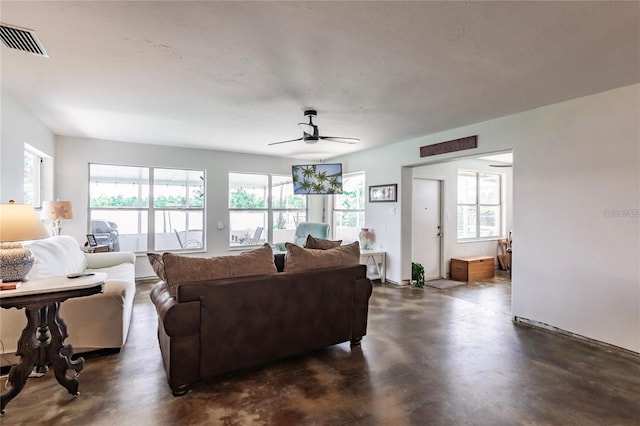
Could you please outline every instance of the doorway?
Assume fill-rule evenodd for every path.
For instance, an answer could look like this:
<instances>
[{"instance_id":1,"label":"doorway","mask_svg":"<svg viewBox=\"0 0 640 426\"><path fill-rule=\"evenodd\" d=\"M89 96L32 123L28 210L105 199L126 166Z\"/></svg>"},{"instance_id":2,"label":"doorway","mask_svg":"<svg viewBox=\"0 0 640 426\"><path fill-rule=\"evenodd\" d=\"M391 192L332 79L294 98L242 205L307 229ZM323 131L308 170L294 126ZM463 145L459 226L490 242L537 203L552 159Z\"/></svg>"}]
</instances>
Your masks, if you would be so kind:
<instances>
[{"instance_id":1,"label":"doorway","mask_svg":"<svg viewBox=\"0 0 640 426\"><path fill-rule=\"evenodd\" d=\"M423 265L426 280L442 278L442 246L441 242L442 232L441 214L442 210L441 201L442 181L433 179L413 178L412 195L412 261Z\"/></svg>"}]
</instances>

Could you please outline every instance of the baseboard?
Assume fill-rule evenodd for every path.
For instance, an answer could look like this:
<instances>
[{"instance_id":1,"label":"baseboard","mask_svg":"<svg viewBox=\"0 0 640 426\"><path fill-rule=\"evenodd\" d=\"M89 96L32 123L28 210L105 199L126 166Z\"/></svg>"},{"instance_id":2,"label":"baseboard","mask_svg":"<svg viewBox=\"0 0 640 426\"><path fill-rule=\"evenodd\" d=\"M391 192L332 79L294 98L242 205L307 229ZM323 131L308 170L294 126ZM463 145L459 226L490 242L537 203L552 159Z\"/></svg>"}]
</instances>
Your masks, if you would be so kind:
<instances>
[{"instance_id":1,"label":"baseboard","mask_svg":"<svg viewBox=\"0 0 640 426\"><path fill-rule=\"evenodd\" d=\"M517 325L522 325L543 330L566 337L593 346L610 351L616 352L634 359L640 359L640 353L614 345L600 341L565 330L555 327L545 323L516 316L513 316L513 322Z\"/></svg>"}]
</instances>

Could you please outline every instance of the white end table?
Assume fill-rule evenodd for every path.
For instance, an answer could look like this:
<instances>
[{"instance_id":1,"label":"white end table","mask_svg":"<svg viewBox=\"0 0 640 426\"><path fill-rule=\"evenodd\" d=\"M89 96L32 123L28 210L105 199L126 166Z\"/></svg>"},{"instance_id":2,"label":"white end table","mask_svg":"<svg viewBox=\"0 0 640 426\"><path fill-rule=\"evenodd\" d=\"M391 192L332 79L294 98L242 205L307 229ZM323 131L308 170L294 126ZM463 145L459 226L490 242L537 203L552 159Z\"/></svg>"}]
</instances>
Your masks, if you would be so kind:
<instances>
[{"instance_id":1,"label":"white end table","mask_svg":"<svg viewBox=\"0 0 640 426\"><path fill-rule=\"evenodd\" d=\"M386 282L386 252L377 250L368 250L360 249L360 263L367 266L367 277L370 279L380 279L382 283ZM372 265L376 272L372 274L369 273L369 265Z\"/></svg>"}]
</instances>

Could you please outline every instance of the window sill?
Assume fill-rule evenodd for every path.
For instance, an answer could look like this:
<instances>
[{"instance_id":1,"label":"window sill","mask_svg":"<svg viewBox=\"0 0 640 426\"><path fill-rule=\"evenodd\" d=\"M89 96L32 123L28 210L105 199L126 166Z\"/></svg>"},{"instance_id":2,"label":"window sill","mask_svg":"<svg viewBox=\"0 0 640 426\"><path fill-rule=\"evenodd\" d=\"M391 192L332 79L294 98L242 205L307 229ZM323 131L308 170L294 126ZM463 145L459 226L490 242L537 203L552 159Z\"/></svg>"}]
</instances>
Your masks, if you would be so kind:
<instances>
[{"instance_id":1,"label":"window sill","mask_svg":"<svg viewBox=\"0 0 640 426\"><path fill-rule=\"evenodd\" d=\"M462 240L458 239L457 242L458 244L473 243L498 241L502 239L505 239L507 237L489 237L485 238L471 239L466 239Z\"/></svg>"},{"instance_id":2,"label":"window sill","mask_svg":"<svg viewBox=\"0 0 640 426\"><path fill-rule=\"evenodd\" d=\"M264 244L260 244L258 245L254 245L234 246L229 246L227 250L227 251L231 251L233 252L251 250L262 247L263 245Z\"/></svg>"},{"instance_id":3,"label":"window sill","mask_svg":"<svg viewBox=\"0 0 640 426\"><path fill-rule=\"evenodd\" d=\"M182 249L157 251L149 250L150 251L134 252L137 258L138 257L146 257L148 252L149 253L153 253L151 252L160 253L170 253L180 255L185 254L206 253L207 251L206 249L202 248L198 249Z\"/></svg>"}]
</instances>

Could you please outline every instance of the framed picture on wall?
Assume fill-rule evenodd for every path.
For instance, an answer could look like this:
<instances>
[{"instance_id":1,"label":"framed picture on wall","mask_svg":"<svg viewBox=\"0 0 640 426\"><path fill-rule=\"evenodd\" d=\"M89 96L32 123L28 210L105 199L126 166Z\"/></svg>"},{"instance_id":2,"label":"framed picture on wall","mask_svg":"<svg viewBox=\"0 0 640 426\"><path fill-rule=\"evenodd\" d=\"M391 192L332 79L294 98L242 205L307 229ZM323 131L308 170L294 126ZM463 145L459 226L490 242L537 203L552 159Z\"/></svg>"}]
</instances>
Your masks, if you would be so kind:
<instances>
[{"instance_id":1,"label":"framed picture on wall","mask_svg":"<svg viewBox=\"0 0 640 426\"><path fill-rule=\"evenodd\" d=\"M369 202L397 202L397 184L388 184L384 185L373 185L369 186Z\"/></svg>"}]
</instances>

